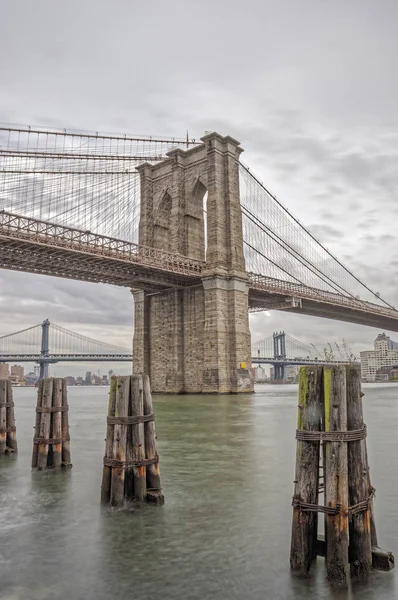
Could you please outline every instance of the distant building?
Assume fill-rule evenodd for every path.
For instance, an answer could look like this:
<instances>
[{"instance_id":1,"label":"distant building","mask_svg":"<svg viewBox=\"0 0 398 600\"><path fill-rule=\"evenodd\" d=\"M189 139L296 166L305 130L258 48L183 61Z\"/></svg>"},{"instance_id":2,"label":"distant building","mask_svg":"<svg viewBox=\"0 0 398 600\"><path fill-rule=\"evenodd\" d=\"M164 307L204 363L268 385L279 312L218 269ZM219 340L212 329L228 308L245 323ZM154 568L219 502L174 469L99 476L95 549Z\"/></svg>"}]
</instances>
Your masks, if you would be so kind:
<instances>
[{"instance_id":1,"label":"distant building","mask_svg":"<svg viewBox=\"0 0 398 600\"><path fill-rule=\"evenodd\" d=\"M370 382L385 379L385 372L381 371L385 368L392 367L398 365L398 343L394 342L384 333L377 336L374 342L374 350L364 351L360 353L361 369L361 376L364 381ZM379 371L379 378L376 376Z\"/></svg>"},{"instance_id":2,"label":"distant building","mask_svg":"<svg viewBox=\"0 0 398 600\"><path fill-rule=\"evenodd\" d=\"M8 379L9 375L9 365L6 363L0 363L0 379Z\"/></svg>"},{"instance_id":3,"label":"distant building","mask_svg":"<svg viewBox=\"0 0 398 600\"><path fill-rule=\"evenodd\" d=\"M254 381L257 382L261 382L269 379L268 375L265 368L263 366L259 365L260 366L257 366L252 369L253 371Z\"/></svg>"},{"instance_id":4,"label":"distant building","mask_svg":"<svg viewBox=\"0 0 398 600\"><path fill-rule=\"evenodd\" d=\"M66 385L69 386L74 386L76 383L75 377L71 376L68 376L64 379L66 379Z\"/></svg>"},{"instance_id":5,"label":"distant building","mask_svg":"<svg viewBox=\"0 0 398 600\"><path fill-rule=\"evenodd\" d=\"M300 369L300 365L287 365L285 368L285 379L292 383L298 381L299 373Z\"/></svg>"},{"instance_id":6,"label":"distant building","mask_svg":"<svg viewBox=\"0 0 398 600\"><path fill-rule=\"evenodd\" d=\"M38 374L35 372L29 372L24 376L25 385L30 386L35 386L39 378Z\"/></svg>"},{"instance_id":7,"label":"distant building","mask_svg":"<svg viewBox=\"0 0 398 600\"><path fill-rule=\"evenodd\" d=\"M300 365L285 365L284 373L284 377L283 381L291 383L294 383L298 381L299 372L300 368ZM275 368L271 366L270 373L270 378L272 381L275 377Z\"/></svg>"},{"instance_id":8,"label":"distant building","mask_svg":"<svg viewBox=\"0 0 398 600\"><path fill-rule=\"evenodd\" d=\"M10 374L9 378L12 382L17 383L23 383L24 381L24 369L22 366L18 365L12 365L10 370Z\"/></svg>"},{"instance_id":9,"label":"distant building","mask_svg":"<svg viewBox=\"0 0 398 600\"><path fill-rule=\"evenodd\" d=\"M92 383L92 376L91 372L86 372L85 379L84 383L86 384L84 385L91 385Z\"/></svg>"}]
</instances>

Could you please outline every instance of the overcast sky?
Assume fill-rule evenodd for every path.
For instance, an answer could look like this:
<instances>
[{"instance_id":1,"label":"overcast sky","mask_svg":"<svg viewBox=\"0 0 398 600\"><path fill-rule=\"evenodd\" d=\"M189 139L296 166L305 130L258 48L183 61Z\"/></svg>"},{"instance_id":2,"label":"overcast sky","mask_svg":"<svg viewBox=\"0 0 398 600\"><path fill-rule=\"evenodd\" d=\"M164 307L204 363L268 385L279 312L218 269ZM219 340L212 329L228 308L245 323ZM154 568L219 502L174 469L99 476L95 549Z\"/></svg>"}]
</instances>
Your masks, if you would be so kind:
<instances>
[{"instance_id":1,"label":"overcast sky","mask_svg":"<svg viewBox=\"0 0 398 600\"><path fill-rule=\"evenodd\" d=\"M314 234L360 277L398 307L398 252L396 240L398 167L398 3L394 0L359 0L324 2L317 0L245 0L151 0L69 0L61 3L50 0L0 0L0 121L5 122L115 132L183 136L187 130L196 139L209 129L238 138L245 149L244 162ZM41 321L45 318L88 335L122 344L130 341L132 324L132 299L128 290L25 274L0 271L1 335ZM302 340L319 345L345 337L356 353L371 346L378 330L331 321L274 312L250 317L254 340L281 329Z\"/></svg>"}]
</instances>

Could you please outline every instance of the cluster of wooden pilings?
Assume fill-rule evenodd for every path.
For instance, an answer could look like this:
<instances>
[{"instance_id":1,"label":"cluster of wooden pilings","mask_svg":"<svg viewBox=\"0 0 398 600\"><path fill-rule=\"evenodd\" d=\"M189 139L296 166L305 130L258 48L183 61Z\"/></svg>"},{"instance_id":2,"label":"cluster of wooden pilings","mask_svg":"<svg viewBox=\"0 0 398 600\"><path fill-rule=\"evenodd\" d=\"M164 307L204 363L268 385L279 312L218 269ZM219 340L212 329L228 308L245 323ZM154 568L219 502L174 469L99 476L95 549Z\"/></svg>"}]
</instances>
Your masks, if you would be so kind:
<instances>
[{"instance_id":1,"label":"cluster of wooden pilings","mask_svg":"<svg viewBox=\"0 0 398 600\"><path fill-rule=\"evenodd\" d=\"M101 503L113 506L122 506L125 501L164 503L164 498L161 489L152 400L149 377L145 375L113 377L111 382L108 411L106 440L101 495Z\"/></svg>"},{"instance_id":2,"label":"cluster of wooden pilings","mask_svg":"<svg viewBox=\"0 0 398 600\"><path fill-rule=\"evenodd\" d=\"M378 547L373 507L374 490L371 485L366 444L366 427L363 420L361 382L359 365L331 367L302 367L300 371L297 440L296 470L293 503L293 518L290 561L291 570L305 576L317 554L325 557L327 578L336 585L346 585L350 574L366 576L373 568L389 570L395 565L392 553L383 551ZM324 514L325 536L318 536L318 516L320 512ZM320 494L324 499L323 504L318 503Z\"/></svg>"},{"instance_id":3,"label":"cluster of wooden pilings","mask_svg":"<svg viewBox=\"0 0 398 600\"><path fill-rule=\"evenodd\" d=\"M152 399L149 377L145 375L112 377L110 389L107 422L107 430L101 494L101 502L113 506L122 506L125 501L164 503L164 497L161 488ZM67 388L65 379L48 377L40 380L38 385L35 428L31 467L36 470L68 468L72 467L71 460L68 409ZM17 448L13 398L11 382L7 380L0 380L0 454L16 452Z\"/></svg>"},{"instance_id":4,"label":"cluster of wooden pilings","mask_svg":"<svg viewBox=\"0 0 398 600\"><path fill-rule=\"evenodd\" d=\"M68 412L67 388L65 379L49 377L39 380L36 411L35 433L33 442L32 463L32 469L42 470L53 468L71 468L71 461L69 427Z\"/></svg>"},{"instance_id":5,"label":"cluster of wooden pilings","mask_svg":"<svg viewBox=\"0 0 398 600\"><path fill-rule=\"evenodd\" d=\"M16 431L14 411L14 405L11 381L3 379L0 382L0 455L15 453L17 452L17 446Z\"/></svg>"}]
</instances>

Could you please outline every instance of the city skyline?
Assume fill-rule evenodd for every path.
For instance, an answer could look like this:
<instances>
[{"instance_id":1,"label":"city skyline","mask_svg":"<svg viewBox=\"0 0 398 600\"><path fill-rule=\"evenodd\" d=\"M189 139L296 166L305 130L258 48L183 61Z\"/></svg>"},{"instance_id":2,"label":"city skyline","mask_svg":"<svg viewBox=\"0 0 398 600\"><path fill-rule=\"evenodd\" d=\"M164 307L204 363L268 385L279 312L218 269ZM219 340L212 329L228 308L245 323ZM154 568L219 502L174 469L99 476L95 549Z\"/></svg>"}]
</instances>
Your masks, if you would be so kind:
<instances>
[{"instance_id":1,"label":"city skyline","mask_svg":"<svg viewBox=\"0 0 398 600\"><path fill-rule=\"evenodd\" d=\"M81 362L66 362L49 364L49 375L56 377L84 377L88 370L95 374L103 374L111 370L120 375L126 375L130 374L132 370L129 362L124 363L116 362L100 362L96 363L83 361ZM321 356L325 349L329 352L328 343L333 347L330 349L338 355L337 345L341 348L343 340L339 339L331 342L327 341L323 344L319 345L318 349ZM367 352L380 336L385 336L387 332L378 332L357 354L354 352L356 360L360 361L360 355ZM34 363L24 363L22 367L25 371L25 373L32 372L39 367ZM391 350L396 350L398 360L398 342L394 340L391 336L388 336L390 341ZM349 349L353 348L349 341L345 340ZM271 367L266 364L265 368L268 372ZM2 367L5 363L0 363L0 376Z\"/></svg>"}]
</instances>

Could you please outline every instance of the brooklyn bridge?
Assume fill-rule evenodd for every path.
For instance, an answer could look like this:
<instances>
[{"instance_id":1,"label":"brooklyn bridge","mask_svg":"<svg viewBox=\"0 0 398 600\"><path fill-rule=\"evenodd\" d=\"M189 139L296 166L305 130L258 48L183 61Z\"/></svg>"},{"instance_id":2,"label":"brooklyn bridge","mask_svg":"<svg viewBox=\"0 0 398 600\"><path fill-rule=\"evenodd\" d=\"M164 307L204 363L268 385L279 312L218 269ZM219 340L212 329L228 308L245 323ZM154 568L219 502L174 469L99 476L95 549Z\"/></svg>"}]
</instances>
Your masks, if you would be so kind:
<instances>
[{"instance_id":1,"label":"brooklyn bridge","mask_svg":"<svg viewBox=\"0 0 398 600\"><path fill-rule=\"evenodd\" d=\"M128 287L134 295L134 371L149 373L154 391L202 393L244 392L252 390L249 311L278 310L345 321L398 332L398 311L333 255L283 206L240 159L242 148L236 139L210 132L200 139L172 139L5 126L0 129L0 268Z\"/></svg>"}]
</instances>

